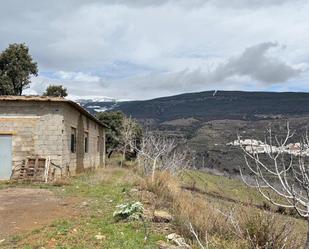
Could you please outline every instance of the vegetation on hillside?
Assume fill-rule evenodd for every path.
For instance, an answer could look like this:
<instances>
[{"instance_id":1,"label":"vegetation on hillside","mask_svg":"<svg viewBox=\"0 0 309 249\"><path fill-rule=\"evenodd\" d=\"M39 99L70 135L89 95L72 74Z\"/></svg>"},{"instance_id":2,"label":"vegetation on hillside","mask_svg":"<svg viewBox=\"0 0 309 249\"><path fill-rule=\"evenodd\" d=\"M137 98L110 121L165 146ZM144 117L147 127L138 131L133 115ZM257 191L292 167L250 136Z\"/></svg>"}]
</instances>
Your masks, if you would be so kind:
<instances>
[{"instance_id":1,"label":"vegetation on hillside","mask_svg":"<svg viewBox=\"0 0 309 249\"><path fill-rule=\"evenodd\" d=\"M166 121L181 119L192 118L204 121L229 119L234 120L253 120L275 118L280 118L280 116L293 115L309 115L309 93L298 93L288 92L284 93L268 92L252 92L230 91L217 91L216 95L213 91L204 91L206 92L191 93L140 101L126 101L117 103L114 111L121 111L127 115L140 120L145 120L149 119L157 121L159 123ZM100 102L94 102L87 105L96 105L104 107L108 103Z\"/></svg>"},{"instance_id":2,"label":"vegetation on hillside","mask_svg":"<svg viewBox=\"0 0 309 249\"><path fill-rule=\"evenodd\" d=\"M239 175L239 166L244 167L245 165L242 154L239 149L226 145L237 139L237 134L241 135L243 139L255 138L264 142L265 136L265 129L271 124L276 132L284 131L288 119L292 128L299 133L295 135L300 135L308 128L309 116L309 97L308 93L290 93L256 92L218 91L213 97L214 91L206 91L208 92L192 93L143 101L138 101L118 102L115 111L119 110L136 119L146 128L154 130L160 130L163 134L185 137L191 150L196 152L195 165L201 168L209 168L220 171L227 175ZM112 108L109 103L95 102L84 105L93 106L106 105L107 108Z\"/></svg>"}]
</instances>

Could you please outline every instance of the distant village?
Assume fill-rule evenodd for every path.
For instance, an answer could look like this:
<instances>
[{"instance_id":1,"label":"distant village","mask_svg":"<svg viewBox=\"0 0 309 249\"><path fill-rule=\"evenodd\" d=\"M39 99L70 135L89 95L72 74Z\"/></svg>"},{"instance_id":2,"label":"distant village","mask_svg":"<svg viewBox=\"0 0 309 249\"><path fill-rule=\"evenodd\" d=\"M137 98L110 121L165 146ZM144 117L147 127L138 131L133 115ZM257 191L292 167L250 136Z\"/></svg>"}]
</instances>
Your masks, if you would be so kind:
<instances>
[{"instance_id":1,"label":"distant village","mask_svg":"<svg viewBox=\"0 0 309 249\"><path fill-rule=\"evenodd\" d=\"M296 156L302 155L303 156L309 156L309 146L299 143L290 143L284 146L272 146L259 140L251 139L246 139L242 140L235 140L231 142L226 144L226 145L231 146L242 146L245 150L251 154L275 153L284 153Z\"/></svg>"}]
</instances>

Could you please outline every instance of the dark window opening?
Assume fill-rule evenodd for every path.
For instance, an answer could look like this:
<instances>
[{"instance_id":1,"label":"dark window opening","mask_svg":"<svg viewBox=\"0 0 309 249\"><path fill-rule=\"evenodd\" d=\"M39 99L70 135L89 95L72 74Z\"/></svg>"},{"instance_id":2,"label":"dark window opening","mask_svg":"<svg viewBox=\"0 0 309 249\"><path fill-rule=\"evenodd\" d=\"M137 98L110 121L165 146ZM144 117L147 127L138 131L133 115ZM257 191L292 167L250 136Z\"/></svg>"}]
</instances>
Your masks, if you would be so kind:
<instances>
[{"instance_id":1,"label":"dark window opening","mask_svg":"<svg viewBox=\"0 0 309 249\"><path fill-rule=\"evenodd\" d=\"M100 152L100 138L98 135L97 140L97 152Z\"/></svg>"},{"instance_id":2,"label":"dark window opening","mask_svg":"<svg viewBox=\"0 0 309 249\"><path fill-rule=\"evenodd\" d=\"M71 141L70 146L71 144L70 149L71 147L71 153L75 153L76 151L76 129L72 127L71 130Z\"/></svg>"},{"instance_id":3,"label":"dark window opening","mask_svg":"<svg viewBox=\"0 0 309 249\"><path fill-rule=\"evenodd\" d=\"M85 133L84 142L84 147L85 153L88 153L89 145L89 137L87 132Z\"/></svg>"}]
</instances>

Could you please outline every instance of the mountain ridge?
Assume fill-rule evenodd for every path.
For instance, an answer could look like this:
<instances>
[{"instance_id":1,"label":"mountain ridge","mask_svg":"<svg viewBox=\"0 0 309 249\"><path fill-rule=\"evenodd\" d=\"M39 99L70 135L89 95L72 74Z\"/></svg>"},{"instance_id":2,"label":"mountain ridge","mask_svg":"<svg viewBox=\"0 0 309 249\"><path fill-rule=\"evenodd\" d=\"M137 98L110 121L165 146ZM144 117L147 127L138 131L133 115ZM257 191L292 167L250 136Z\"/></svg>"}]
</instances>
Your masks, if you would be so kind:
<instances>
[{"instance_id":1,"label":"mountain ridge","mask_svg":"<svg viewBox=\"0 0 309 249\"><path fill-rule=\"evenodd\" d=\"M95 106L109 107L109 110L117 110L122 111L126 114L138 119L153 119L160 122L169 121L174 119L195 117L205 121L209 120L226 119L230 119L253 120L260 119L259 115L300 115L309 114L309 93L303 92L274 92L220 91L206 91L202 92L188 93L146 100L124 101L111 103L101 102L94 102L83 104L87 108L90 104Z\"/></svg>"},{"instance_id":2,"label":"mountain ridge","mask_svg":"<svg viewBox=\"0 0 309 249\"><path fill-rule=\"evenodd\" d=\"M196 167L203 168L209 168L230 174L238 174L239 167L243 167L244 163L243 156L239 149L226 145L237 138L237 134L241 134L244 139L253 139L264 140L266 128L273 126L274 130L282 134L286 131L286 124L289 120L292 129L302 132L309 129L309 93L303 92L256 92L234 91L204 91L206 92L189 93L141 101L118 102L113 106L105 106L109 103L96 103L92 102L88 105L96 105L109 108L109 110L120 111L136 119L145 127L163 132L169 135L185 138L191 151L195 153Z\"/></svg>"}]
</instances>

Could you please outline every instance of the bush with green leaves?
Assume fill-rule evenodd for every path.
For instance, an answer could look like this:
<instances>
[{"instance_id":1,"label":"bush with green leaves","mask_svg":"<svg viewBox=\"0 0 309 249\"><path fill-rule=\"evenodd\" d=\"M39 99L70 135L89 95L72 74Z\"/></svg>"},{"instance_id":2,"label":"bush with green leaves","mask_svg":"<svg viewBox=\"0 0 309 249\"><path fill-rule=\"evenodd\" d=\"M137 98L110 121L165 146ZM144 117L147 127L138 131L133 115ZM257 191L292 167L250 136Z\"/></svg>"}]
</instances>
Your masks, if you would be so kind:
<instances>
[{"instance_id":1,"label":"bush with green leaves","mask_svg":"<svg viewBox=\"0 0 309 249\"><path fill-rule=\"evenodd\" d=\"M117 210L113 213L113 217L118 220L128 219L131 220L136 220L140 219L142 215L144 210L143 205L141 202L134 202L130 203L122 204L116 206Z\"/></svg>"}]
</instances>

